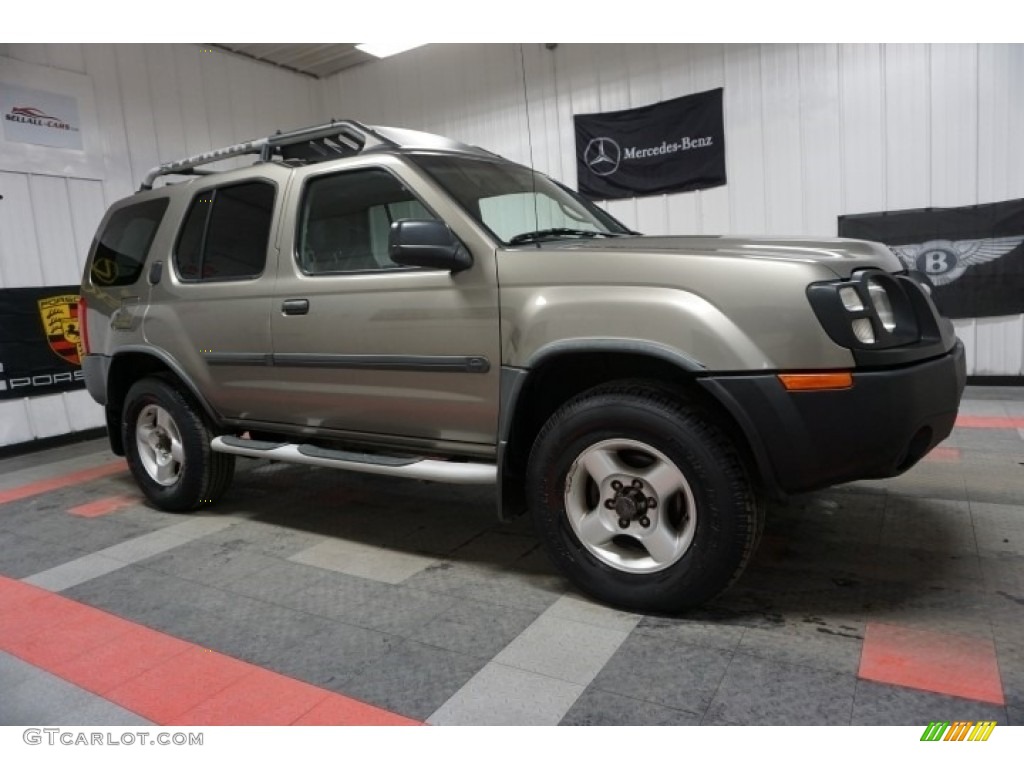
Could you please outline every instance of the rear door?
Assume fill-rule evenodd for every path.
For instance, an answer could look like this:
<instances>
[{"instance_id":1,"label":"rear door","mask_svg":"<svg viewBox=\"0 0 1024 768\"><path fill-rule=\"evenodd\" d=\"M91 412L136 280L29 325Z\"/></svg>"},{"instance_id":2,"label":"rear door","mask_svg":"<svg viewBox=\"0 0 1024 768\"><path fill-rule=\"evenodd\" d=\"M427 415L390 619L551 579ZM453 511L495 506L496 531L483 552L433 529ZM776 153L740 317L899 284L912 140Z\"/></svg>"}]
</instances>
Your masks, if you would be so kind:
<instances>
[{"instance_id":1,"label":"rear door","mask_svg":"<svg viewBox=\"0 0 1024 768\"><path fill-rule=\"evenodd\" d=\"M277 274L276 224L290 174L289 170L269 165L242 178L229 176L194 186L180 227L165 256L159 280L152 286L144 327L147 342L168 352L218 412L227 418L259 418L271 409L275 394L268 369L271 351L270 317Z\"/></svg>"}]
</instances>

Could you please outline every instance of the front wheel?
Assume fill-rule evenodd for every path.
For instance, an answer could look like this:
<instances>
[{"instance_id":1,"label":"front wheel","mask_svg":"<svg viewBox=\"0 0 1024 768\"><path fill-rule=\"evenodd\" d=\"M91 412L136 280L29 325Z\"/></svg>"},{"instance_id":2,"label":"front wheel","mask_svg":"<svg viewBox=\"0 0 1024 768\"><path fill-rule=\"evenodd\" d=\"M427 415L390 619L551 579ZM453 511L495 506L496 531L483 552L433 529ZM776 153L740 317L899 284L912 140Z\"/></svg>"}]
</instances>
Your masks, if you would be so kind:
<instances>
[{"instance_id":1,"label":"front wheel","mask_svg":"<svg viewBox=\"0 0 1024 768\"><path fill-rule=\"evenodd\" d=\"M763 513L740 457L728 437L705 415L654 386L625 383L597 388L579 396L558 410L542 429L531 453L527 474L528 499L534 522L555 564L577 587L608 603L635 610L678 611L708 601L738 578L752 555Z\"/></svg>"},{"instance_id":2,"label":"front wheel","mask_svg":"<svg viewBox=\"0 0 1024 768\"><path fill-rule=\"evenodd\" d=\"M128 465L136 481L148 499L159 508L169 511L186 512L215 502L232 482L235 456L213 452L210 447L212 434L193 400L166 380L154 377L138 381L129 390L125 399L122 422L123 438Z\"/></svg>"}]
</instances>

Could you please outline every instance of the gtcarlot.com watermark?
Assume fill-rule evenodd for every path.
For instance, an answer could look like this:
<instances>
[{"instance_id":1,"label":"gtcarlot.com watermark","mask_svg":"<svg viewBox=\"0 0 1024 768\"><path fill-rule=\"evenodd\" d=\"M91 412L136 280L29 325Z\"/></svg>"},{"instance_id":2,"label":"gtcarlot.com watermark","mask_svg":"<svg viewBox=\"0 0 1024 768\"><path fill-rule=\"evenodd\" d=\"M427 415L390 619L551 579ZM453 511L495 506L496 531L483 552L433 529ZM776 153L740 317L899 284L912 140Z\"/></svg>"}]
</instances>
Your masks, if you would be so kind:
<instances>
[{"instance_id":1,"label":"gtcarlot.com watermark","mask_svg":"<svg viewBox=\"0 0 1024 768\"><path fill-rule=\"evenodd\" d=\"M104 746L202 746L204 734L200 733L172 732L126 731L118 733L67 729L48 727L50 728L28 728L23 732L22 739L27 745Z\"/></svg>"}]
</instances>

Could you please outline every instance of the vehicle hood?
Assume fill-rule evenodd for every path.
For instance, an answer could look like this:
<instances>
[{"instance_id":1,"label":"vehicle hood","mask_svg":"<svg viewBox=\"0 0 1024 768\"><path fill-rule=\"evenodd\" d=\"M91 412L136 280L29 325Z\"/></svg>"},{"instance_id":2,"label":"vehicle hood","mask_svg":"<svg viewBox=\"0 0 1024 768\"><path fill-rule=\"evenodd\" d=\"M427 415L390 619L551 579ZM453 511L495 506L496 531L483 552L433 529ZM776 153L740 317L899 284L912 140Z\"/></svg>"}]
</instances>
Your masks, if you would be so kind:
<instances>
[{"instance_id":1,"label":"vehicle hood","mask_svg":"<svg viewBox=\"0 0 1024 768\"><path fill-rule=\"evenodd\" d=\"M904 269L897 257L883 244L860 240L837 238L792 238L717 236L627 236L612 238L598 238L583 240L563 240L540 243L539 248L549 251L579 251L606 254L620 252L627 258L630 253L650 255L714 257L815 263L831 269L837 276L847 278L855 270L872 267L892 272ZM522 248L537 248L531 244Z\"/></svg>"}]
</instances>

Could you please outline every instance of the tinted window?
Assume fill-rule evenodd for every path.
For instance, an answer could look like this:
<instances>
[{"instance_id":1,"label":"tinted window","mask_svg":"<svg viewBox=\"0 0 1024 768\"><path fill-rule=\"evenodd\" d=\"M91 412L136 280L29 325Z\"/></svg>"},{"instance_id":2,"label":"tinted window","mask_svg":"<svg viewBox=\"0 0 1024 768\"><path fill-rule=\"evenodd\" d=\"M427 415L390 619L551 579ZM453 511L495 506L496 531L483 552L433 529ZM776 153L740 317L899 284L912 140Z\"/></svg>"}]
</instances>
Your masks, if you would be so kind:
<instances>
[{"instance_id":1,"label":"tinted window","mask_svg":"<svg viewBox=\"0 0 1024 768\"><path fill-rule=\"evenodd\" d=\"M138 280L151 244L168 204L165 197L127 206L114 213L98 238L89 277L94 284L104 286L124 286L133 284Z\"/></svg>"},{"instance_id":2,"label":"tinted window","mask_svg":"<svg viewBox=\"0 0 1024 768\"><path fill-rule=\"evenodd\" d=\"M388 257L388 235L392 222L405 219L431 219L435 218L396 177L383 170L369 169L313 179L307 186L300 219L298 238L298 257L301 268L308 274L320 274L398 268Z\"/></svg>"},{"instance_id":3,"label":"tinted window","mask_svg":"<svg viewBox=\"0 0 1024 768\"><path fill-rule=\"evenodd\" d=\"M262 182L253 182L205 191L195 198L183 224L175 254L175 265L181 278L187 280L212 280L239 279L255 277L262 273L265 265L275 192L273 185Z\"/></svg>"}]
</instances>

